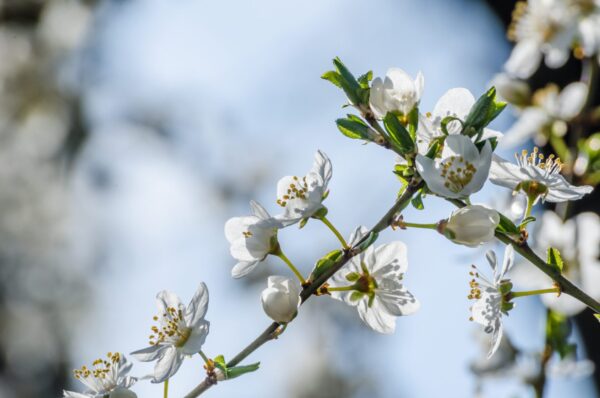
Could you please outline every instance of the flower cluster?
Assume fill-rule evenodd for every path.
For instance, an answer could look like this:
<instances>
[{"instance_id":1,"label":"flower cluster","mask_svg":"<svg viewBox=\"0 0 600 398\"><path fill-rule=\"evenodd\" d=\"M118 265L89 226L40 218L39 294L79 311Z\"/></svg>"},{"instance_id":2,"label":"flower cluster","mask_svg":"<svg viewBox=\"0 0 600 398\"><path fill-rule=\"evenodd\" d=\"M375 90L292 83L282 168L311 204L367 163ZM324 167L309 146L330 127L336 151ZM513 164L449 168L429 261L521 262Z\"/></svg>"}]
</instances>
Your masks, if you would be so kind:
<instances>
[{"instance_id":1,"label":"flower cluster","mask_svg":"<svg viewBox=\"0 0 600 398\"><path fill-rule=\"evenodd\" d=\"M506 72L520 78L528 78L536 71L543 59L548 67L557 68L565 64L568 59L572 47L574 47L575 54L578 58L600 56L600 3L594 0L530 0L526 3L522 2L518 3L513 15L513 21L508 33L509 38L515 41L516 45L505 65Z\"/></svg>"},{"instance_id":2,"label":"flower cluster","mask_svg":"<svg viewBox=\"0 0 600 398\"><path fill-rule=\"evenodd\" d=\"M505 136L487 127L507 105L497 99L494 86L477 99L465 88L452 88L439 99L431 113L419 109L424 90L424 76L419 72L415 79L399 68L389 69L385 77L372 79L371 71L356 79L339 59L333 60L337 69L322 76L344 90L349 101L360 113L337 121L338 128L345 136L379 145L394 152L399 157L393 171L403 183L396 203L371 230L359 225L347 241L329 219L325 204L333 171L329 157L318 149L311 169L303 176L285 176L278 181L274 201L280 211L274 215L256 201L250 201L251 215L229 218L223 228L235 263L230 274L235 278L245 277L270 256L278 257L289 269L294 277L270 275L260 298L265 314L275 322L243 354L278 336L295 319L302 303L313 295L338 300L356 309L363 322L377 333L394 333L397 318L415 313L421 304L403 283L408 267L408 247L400 241L374 245L384 229L425 228L435 230L453 243L475 249L498 238L507 244L501 266L492 250L485 255L494 275L489 279L473 264L470 274L471 319L491 336L488 359L503 345L503 316L513 309L515 298L540 295L549 309L547 340L563 359L574 353L572 346L566 343L565 317L576 314L587 305L598 310L588 298L577 300L578 285L596 300L600 295L596 281L600 279L600 219L594 213L584 213L565 221L552 212L545 212L537 226L533 251L528 244L528 224L536 221L532 208L541 201L560 203L576 200L593 191L593 187L562 175L564 166L575 169L571 157L564 162L550 152L524 149L515 155L515 164L493 153ZM237 358L227 363L222 355L210 358L201 351L209 333L210 323L205 319L209 301L208 287L202 282L187 306L173 293L164 289L156 297L158 309L147 346L130 354L140 361L155 362L153 373L140 379L166 384L177 373L185 359L198 353L205 363L207 386L256 370L259 364L237 366ZM584 55L597 54L599 6L595 1L557 0L534 0L518 6L511 36L519 41L505 68L520 79L530 76L544 56L548 66L559 66L567 59L573 40ZM584 83L572 83L561 91L552 85L531 95L526 84L506 74L499 78L501 95L520 104L522 115L507 137L510 144L542 134L551 139L564 133L561 123L572 121L585 107L590 88ZM64 397L135 398L130 388L138 379L128 375L131 365L121 353L109 353L106 359L100 359L75 371L75 377L89 388L83 393L64 391ZM286 256L277 236L295 223L302 229L311 219L321 222L339 240L340 247L317 259L309 274ZM524 195L527 204L521 214L509 218L496 209L470 201L488 182ZM417 209L424 209L424 197L435 196L458 207L447 218L426 224L405 221L404 211L410 202ZM544 272L530 273L532 266L520 265L512 271L516 251ZM508 272L517 285L527 285L532 291L514 291Z\"/></svg>"}]
</instances>

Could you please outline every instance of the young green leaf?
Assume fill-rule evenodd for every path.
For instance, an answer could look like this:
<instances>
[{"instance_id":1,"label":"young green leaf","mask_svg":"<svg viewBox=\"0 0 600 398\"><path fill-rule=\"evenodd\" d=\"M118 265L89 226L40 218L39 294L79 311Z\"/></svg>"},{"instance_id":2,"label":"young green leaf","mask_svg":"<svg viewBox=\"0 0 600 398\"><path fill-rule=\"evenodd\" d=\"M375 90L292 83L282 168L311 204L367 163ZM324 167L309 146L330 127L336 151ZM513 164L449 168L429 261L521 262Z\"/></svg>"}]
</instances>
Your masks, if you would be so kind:
<instances>
[{"instance_id":1,"label":"young green leaf","mask_svg":"<svg viewBox=\"0 0 600 398\"><path fill-rule=\"evenodd\" d=\"M402 154L412 153L415 149L415 145L413 140L410 134L399 120L397 116L392 113L388 113L384 119L384 125L392 141L392 143L398 150Z\"/></svg>"},{"instance_id":2,"label":"young green leaf","mask_svg":"<svg viewBox=\"0 0 600 398\"><path fill-rule=\"evenodd\" d=\"M562 258L560 253L558 249L551 247L547 249L547 263L559 273L559 274L562 273L563 267L564 266Z\"/></svg>"},{"instance_id":3,"label":"young green leaf","mask_svg":"<svg viewBox=\"0 0 600 398\"><path fill-rule=\"evenodd\" d=\"M346 136L353 139L360 139L364 140L369 141L371 136L370 127L363 122L359 118L355 117L351 118L347 118L336 119L336 124L340 132Z\"/></svg>"}]
</instances>

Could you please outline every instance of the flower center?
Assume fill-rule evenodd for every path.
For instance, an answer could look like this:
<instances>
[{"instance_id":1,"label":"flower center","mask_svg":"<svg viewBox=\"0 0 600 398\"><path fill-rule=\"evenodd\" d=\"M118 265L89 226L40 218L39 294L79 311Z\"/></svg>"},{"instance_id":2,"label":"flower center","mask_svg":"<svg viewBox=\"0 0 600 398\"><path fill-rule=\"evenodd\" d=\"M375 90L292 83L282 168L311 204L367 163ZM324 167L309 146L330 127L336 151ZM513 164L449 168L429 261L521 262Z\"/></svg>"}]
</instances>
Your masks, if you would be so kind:
<instances>
[{"instance_id":1,"label":"flower center","mask_svg":"<svg viewBox=\"0 0 600 398\"><path fill-rule=\"evenodd\" d=\"M564 164L554 154L550 154L547 158L541 153L537 147L534 147L533 151L529 154L527 150L522 150L521 154L514 154L518 165L523 168L531 167L535 167L544 172L544 179L554 174L559 174L561 171Z\"/></svg>"},{"instance_id":2,"label":"flower center","mask_svg":"<svg viewBox=\"0 0 600 398\"><path fill-rule=\"evenodd\" d=\"M189 338L192 330L186 326L184 319L182 310L172 307L168 307L164 313L159 316L154 316L153 321L160 321L159 325L151 327L152 334L149 337L149 345L155 345L166 342L172 344L177 347L181 347L186 343Z\"/></svg>"},{"instance_id":3,"label":"flower center","mask_svg":"<svg viewBox=\"0 0 600 398\"><path fill-rule=\"evenodd\" d=\"M103 385L110 379L110 375L113 374L114 369L119 363L121 359L120 353L115 353L109 352L107 355L107 359L96 359L92 364L91 369L84 365L79 369L73 370L74 376L77 380L92 378L98 380Z\"/></svg>"},{"instance_id":4,"label":"flower center","mask_svg":"<svg viewBox=\"0 0 600 398\"><path fill-rule=\"evenodd\" d=\"M471 181L474 175L477 170L473 164L466 160L465 160L463 156L450 156L443 161L441 165L441 177L445 180L444 185L446 188L455 193L462 191Z\"/></svg>"},{"instance_id":5,"label":"flower center","mask_svg":"<svg viewBox=\"0 0 600 398\"><path fill-rule=\"evenodd\" d=\"M287 189L287 193L282 196L282 197L277 199L276 203L282 207L286 206L288 201L294 199L307 199L306 195L308 191L308 186L306 181L306 177L304 177L300 180L298 176L292 176L294 182L290 183Z\"/></svg>"}]
</instances>

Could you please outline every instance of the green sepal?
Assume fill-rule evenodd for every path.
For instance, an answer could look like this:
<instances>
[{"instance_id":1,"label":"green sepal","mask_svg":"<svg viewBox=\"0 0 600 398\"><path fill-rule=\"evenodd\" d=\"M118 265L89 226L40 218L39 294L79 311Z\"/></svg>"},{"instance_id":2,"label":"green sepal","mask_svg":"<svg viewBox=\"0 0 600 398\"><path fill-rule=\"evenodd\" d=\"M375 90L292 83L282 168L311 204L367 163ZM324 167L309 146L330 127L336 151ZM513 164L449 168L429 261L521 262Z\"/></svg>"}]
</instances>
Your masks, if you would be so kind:
<instances>
[{"instance_id":1,"label":"green sepal","mask_svg":"<svg viewBox=\"0 0 600 398\"><path fill-rule=\"evenodd\" d=\"M561 255L558 249L551 247L547 249L547 264L560 274L561 274L563 269L564 265Z\"/></svg>"},{"instance_id":2,"label":"green sepal","mask_svg":"<svg viewBox=\"0 0 600 398\"><path fill-rule=\"evenodd\" d=\"M521 221L521 222L518 226L519 229L522 229L527 225L532 222L536 221L536 218L533 216L529 216L527 217Z\"/></svg>"},{"instance_id":3,"label":"green sepal","mask_svg":"<svg viewBox=\"0 0 600 398\"><path fill-rule=\"evenodd\" d=\"M512 310L514 307L514 303L510 302L502 302L501 307L501 312L505 314L506 315L508 315L508 312Z\"/></svg>"},{"instance_id":4,"label":"green sepal","mask_svg":"<svg viewBox=\"0 0 600 398\"><path fill-rule=\"evenodd\" d=\"M454 121L458 121L464 129L465 123L459 118L455 116L447 116L443 118L441 122L441 126L440 126L442 131L446 136L450 134L447 130L447 125L450 123Z\"/></svg>"},{"instance_id":5,"label":"green sepal","mask_svg":"<svg viewBox=\"0 0 600 398\"><path fill-rule=\"evenodd\" d=\"M576 350L576 344L570 343L568 342L568 338L571 334L572 328L568 318L564 315L553 311L548 311L548 316L546 324L546 342L560 355L561 359L573 354Z\"/></svg>"},{"instance_id":6,"label":"green sepal","mask_svg":"<svg viewBox=\"0 0 600 398\"><path fill-rule=\"evenodd\" d=\"M338 249L333 251L332 251L327 254L317 261L309 279L313 281L317 279L328 270L343 256L343 252Z\"/></svg>"},{"instance_id":7,"label":"green sepal","mask_svg":"<svg viewBox=\"0 0 600 398\"><path fill-rule=\"evenodd\" d=\"M378 239L378 233L379 232L371 231L364 241L362 241L356 248L361 251L361 252L365 250Z\"/></svg>"},{"instance_id":8,"label":"green sepal","mask_svg":"<svg viewBox=\"0 0 600 398\"><path fill-rule=\"evenodd\" d=\"M360 139L364 140L371 141L372 133L369 126L360 119L351 114L348 118L340 118L335 121L337 127L342 134L352 139Z\"/></svg>"},{"instance_id":9,"label":"green sepal","mask_svg":"<svg viewBox=\"0 0 600 398\"><path fill-rule=\"evenodd\" d=\"M328 210L327 207L323 206L321 208L314 212L311 218L318 219L320 219L324 217L328 214Z\"/></svg>"},{"instance_id":10,"label":"green sepal","mask_svg":"<svg viewBox=\"0 0 600 398\"><path fill-rule=\"evenodd\" d=\"M499 289L500 292L503 296L509 293L512 289L513 288L513 284L509 281L504 281L500 284Z\"/></svg>"},{"instance_id":11,"label":"green sepal","mask_svg":"<svg viewBox=\"0 0 600 398\"><path fill-rule=\"evenodd\" d=\"M463 134L473 137L478 134L492 121L500 114L507 104L496 100L496 91L495 87L492 87L478 99L471 109L464 122L463 129Z\"/></svg>"},{"instance_id":12,"label":"green sepal","mask_svg":"<svg viewBox=\"0 0 600 398\"><path fill-rule=\"evenodd\" d=\"M346 280L350 282L354 282L358 280L360 277L360 275L359 274L355 272L351 272L345 276Z\"/></svg>"},{"instance_id":13,"label":"green sepal","mask_svg":"<svg viewBox=\"0 0 600 398\"><path fill-rule=\"evenodd\" d=\"M364 293L357 291L353 291L350 296L350 301L357 301L362 299L364 295Z\"/></svg>"},{"instance_id":14,"label":"green sepal","mask_svg":"<svg viewBox=\"0 0 600 398\"><path fill-rule=\"evenodd\" d=\"M300 229L304 228L307 223L309 219L310 218L302 218L299 223L298 226L299 230Z\"/></svg>"},{"instance_id":15,"label":"green sepal","mask_svg":"<svg viewBox=\"0 0 600 398\"><path fill-rule=\"evenodd\" d=\"M393 145L398 149L399 153L403 155L405 154L414 152L415 148L414 142L410 134L394 113L388 112L383 121Z\"/></svg>"},{"instance_id":16,"label":"green sepal","mask_svg":"<svg viewBox=\"0 0 600 398\"><path fill-rule=\"evenodd\" d=\"M482 141L477 141L475 144L475 145L480 153L483 148L484 148L486 142L489 142L493 151L494 151L498 144L497 138L496 137L492 137Z\"/></svg>"},{"instance_id":17,"label":"green sepal","mask_svg":"<svg viewBox=\"0 0 600 398\"><path fill-rule=\"evenodd\" d=\"M424 208L424 206L422 198L423 191L421 190L419 190L415 196L411 199L411 203L415 209L419 210L423 210Z\"/></svg>"}]
</instances>

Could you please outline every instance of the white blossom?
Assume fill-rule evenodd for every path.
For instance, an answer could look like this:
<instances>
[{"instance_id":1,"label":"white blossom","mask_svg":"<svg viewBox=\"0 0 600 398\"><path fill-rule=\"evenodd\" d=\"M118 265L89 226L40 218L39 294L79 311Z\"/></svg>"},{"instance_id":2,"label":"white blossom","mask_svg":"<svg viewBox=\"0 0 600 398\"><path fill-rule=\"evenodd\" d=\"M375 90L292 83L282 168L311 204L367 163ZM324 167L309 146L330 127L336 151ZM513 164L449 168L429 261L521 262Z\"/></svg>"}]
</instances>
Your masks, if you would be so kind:
<instances>
[{"instance_id":1,"label":"white blossom","mask_svg":"<svg viewBox=\"0 0 600 398\"><path fill-rule=\"evenodd\" d=\"M417 140L418 152L424 155L427 151L429 145L434 138L441 137L445 135L442 129L442 121L449 116L457 118L464 122L476 101L472 93L467 88L454 88L447 91L437 102L432 112L425 115L420 115L417 133ZM462 127L460 121L454 120L446 124L446 131L451 135L457 135L461 133ZM488 128L484 128L483 133L480 139L483 140L495 137L498 139L502 138L502 133Z\"/></svg>"},{"instance_id":2,"label":"white blossom","mask_svg":"<svg viewBox=\"0 0 600 398\"><path fill-rule=\"evenodd\" d=\"M277 204L284 208L284 213L275 217L284 225L290 225L303 219L311 217L318 211L323 208L322 202L328 194L328 184L332 176L332 166L330 161L326 154L318 150L315 155L313 166L309 172L304 177L290 176L283 177L278 183L277 188Z\"/></svg>"},{"instance_id":3,"label":"white blossom","mask_svg":"<svg viewBox=\"0 0 600 398\"><path fill-rule=\"evenodd\" d=\"M558 68L565 64L570 54L570 49L575 33L573 13L564 0L530 0L526 3L518 3L515 10L513 23L509 29L509 37L517 42L505 66L506 71L510 74L523 79L529 78L538 68L543 57L547 66L551 68Z\"/></svg>"},{"instance_id":4,"label":"white blossom","mask_svg":"<svg viewBox=\"0 0 600 398\"><path fill-rule=\"evenodd\" d=\"M284 323L290 322L295 316L298 308L301 302L300 298L301 288L297 281L292 279L280 276L269 276L268 281L268 287L261 293L261 300L264 311L270 318L277 322Z\"/></svg>"},{"instance_id":5,"label":"white blossom","mask_svg":"<svg viewBox=\"0 0 600 398\"><path fill-rule=\"evenodd\" d=\"M481 205L469 205L454 211L446 222L442 224L441 229L445 236L456 243L471 247L476 247L484 243L489 242L494 239L495 230L499 223L500 219L498 212Z\"/></svg>"},{"instance_id":6,"label":"white blossom","mask_svg":"<svg viewBox=\"0 0 600 398\"><path fill-rule=\"evenodd\" d=\"M84 366L74 371L74 377L87 387L87 390L83 393L68 391L63 392L63 398L102 398L108 395L113 396L129 394L128 396L135 398L137 395L128 389L138 380L128 375L132 367L132 365L125 356L119 353L115 353L109 352L105 359L98 359L94 361L91 367Z\"/></svg>"},{"instance_id":7,"label":"white blossom","mask_svg":"<svg viewBox=\"0 0 600 398\"><path fill-rule=\"evenodd\" d=\"M202 282L186 308L177 295L168 291L162 291L157 294L158 315L153 318L159 324L151 328L152 332L149 343L149 347L136 351L131 354L141 361L148 362L157 360L152 377L153 383L160 383L172 377L178 370L185 357L193 355L199 352L209 332L209 322L204 319L208 306L209 298L208 289Z\"/></svg>"},{"instance_id":8,"label":"white blossom","mask_svg":"<svg viewBox=\"0 0 600 398\"><path fill-rule=\"evenodd\" d=\"M490 349L488 353L488 358L492 356L499 346L503 335L502 314L507 312L507 304L511 303L505 303L503 287L509 283L505 278L506 273L510 270L514 262L514 250L511 244L506 246L503 262L501 267L498 266L495 252L491 251L487 252L486 257L493 271L493 278L489 280L473 265L473 271L470 272L473 277L470 283L471 290L468 298L476 300L475 304L471 308L471 320L484 326L484 332L492 335Z\"/></svg>"},{"instance_id":9,"label":"white blossom","mask_svg":"<svg viewBox=\"0 0 600 398\"><path fill-rule=\"evenodd\" d=\"M600 300L600 230L600 218L597 214L590 212L581 213L565 222L555 213L551 211L545 211L538 221L539 225L535 232L533 249L540 257L545 258L547 249L551 247L558 249L564 262L563 275L593 298ZM554 281L533 265L524 262L514 269L510 275L515 284L527 289L542 289L551 287ZM541 296L542 302L551 309L567 316L573 316L585 309L586 305L574 298L566 294L556 295L546 294Z\"/></svg>"},{"instance_id":10,"label":"white blossom","mask_svg":"<svg viewBox=\"0 0 600 398\"><path fill-rule=\"evenodd\" d=\"M432 192L441 196L451 198L464 198L480 190L483 186L488 176L492 157L492 149L490 144L487 140L480 152L469 137L461 135L449 135L445 140L445 144L440 158L434 159L418 154L416 158L417 170Z\"/></svg>"},{"instance_id":11,"label":"white blossom","mask_svg":"<svg viewBox=\"0 0 600 398\"><path fill-rule=\"evenodd\" d=\"M257 202L251 201L250 204L253 215L242 217L235 217L228 220L225 225L225 235L230 244L230 253L238 262L231 271L233 278L239 278L248 274L277 247L277 230L280 225L280 223L270 216L266 210Z\"/></svg>"},{"instance_id":12,"label":"white blossom","mask_svg":"<svg viewBox=\"0 0 600 398\"><path fill-rule=\"evenodd\" d=\"M376 118L383 119L388 112L397 112L407 116L418 104L422 94L424 85L424 76L419 72L414 80L404 71L398 68L390 68L387 72L384 80L378 77L373 80L370 92L370 107Z\"/></svg>"},{"instance_id":13,"label":"white blossom","mask_svg":"<svg viewBox=\"0 0 600 398\"><path fill-rule=\"evenodd\" d=\"M576 20L577 41L583 56L590 57L597 55L600 62L600 0L567 0L568 3L575 16Z\"/></svg>"},{"instance_id":14,"label":"white blossom","mask_svg":"<svg viewBox=\"0 0 600 398\"><path fill-rule=\"evenodd\" d=\"M521 190L526 193L538 194L544 200L551 202L561 202L579 199L584 195L593 191L593 186L574 186L567 182L560 173L562 166L561 160L550 154L546 159L536 147L530 154L525 150L515 156L517 164L511 163L495 155L492 161L489 178L492 183L501 186L511 189L516 192Z\"/></svg>"},{"instance_id":15,"label":"white blossom","mask_svg":"<svg viewBox=\"0 0 600 398\"><path fill-rule=\"evenodd\" d=\"M418 301L401 283L408 266L406 245L401 242L393 242L375 248L371 246L364 252L354 257L339 270L330 280L330 288L344 288L352 285L352 290L336 291L331 291L332 297L357 308L360 318L375 331L386 334L393 333L395 329L395 319L399 316L409 315L417 311L420 306ZM364 230L353 233L356 241Z\"/></svg>"},{"instance_id":16,"label":"white blossom","mask_svg":"<svg viewBox=\"0 0 600 398\"><path fill-rule=\"evenodd\" d=\"M517 121L506 133L502 143L505 146L513 146L521 143L531 138L535 138L539 137L540 133L553 134L565 134L567 127L566 122L571 120L580 113L585 103L588 93L588 87L585 83L579 82L575 82L568 85L560 92L557 86L552 84L536 92L533 97L533 103L529 106L523 109Z\"/></svg>"}]
</instances>

